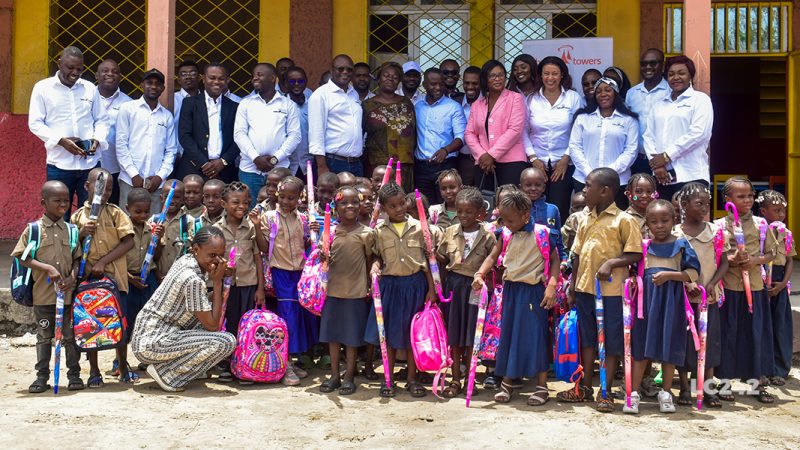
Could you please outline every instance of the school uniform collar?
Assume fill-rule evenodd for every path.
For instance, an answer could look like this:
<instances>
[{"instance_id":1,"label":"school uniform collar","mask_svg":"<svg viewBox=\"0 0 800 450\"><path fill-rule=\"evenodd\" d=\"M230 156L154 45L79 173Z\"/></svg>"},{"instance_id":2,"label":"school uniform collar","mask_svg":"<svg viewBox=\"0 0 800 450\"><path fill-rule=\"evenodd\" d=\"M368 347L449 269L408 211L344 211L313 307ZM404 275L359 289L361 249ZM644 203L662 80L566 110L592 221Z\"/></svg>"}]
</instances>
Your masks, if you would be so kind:
<instances>
[{"instance_id":1,"label":"school uniform collar","mask_svg":"<svg viewBox=\"0 0 800 450\"><path fill-rule=\"evenodd\" d=\"M641 214L633 208L631 207L629 207L625 212L635 217L645 218L643 217L645 216Z\"/></svg>"},{"instance_id":2,"label":"school uniform collar","mask_svg":"<svg viewBox=\"0 0 800 450\"><path fill-rule=\"evenodd\" d=\"M473 244L473 248L477 246L477 244L490 232L484 227L480 223L476 232L478 233ZM464 240L466 240L465 232L460 222L454 226L458 227L457 228L456 236Z\"/></svg>"},{"instance_id":3,"label":"school uniform collar","mask_svg":"<svg viewBox=\"0 0 800 450\"><path fill-rule=\"evenodd\" d=\"M297 209L295 209L288 213L283 213L280 208L276 206L275 210L276 214L285 219L291 216L298 217L299 217L299 213L298 213Z\"/></svg>"},{"instance_id":4,"label":"school uniform collar","mask_svg":"<svg viewBox=\"0 0 800 450\"><path fill-rule=\"evenodd\" d=\"M58 220L54 221L46 215L43 215L41 219L42 226L48 228L56 226L57 227L63 229L65 228L66 224L62 216Z\"/></svg>"},{"instance_id":5,"label":"school uniform collar","mask_svg":"<svg viewBox=\"0 0 800 450\"><path fill-rule=\"evenodd\" d=\"M598 213L597 208L594 208L590 214L592 217L599 218L600 215L608 215L615 216L622 212L616 205L613 201L608 208Z\"/></svg>"},{"instance_id":6,"label":"school uniform collar","mask_svg":"<svg viewBox=\"0 0 800 450\"><path fill-rule=\"evenodd\" d=\"M227 214L224 210L217 222L218 225L230 231L235 231L230 229L230 227L227 221ZM242 219L237 229L248 228L251 226L249 222L249 218L245 215Z\"/></svg>"},{"instance_id":7,"label":"school uniform collar","mask_svg":"<svg viewBox=\"0 0 800 450\"><path fill-rule=\"evenodd\" d=\"M534 231L535 226L535 222L534 221L530 221L524 225L518 232L526 232L530 233Z\"/></svg>"},{"instance_id":8,"label":"school uniform collar","mask_svg":"<svg viewBox=\"0 0 800 450\"><path fill-rule=\"evenodd\" d=\"M394 224L394 223L387 219L380 226L387 228L396 235L401 238L412 230L413 227L422 227L419 221L408 215L406 216L405 226L402 233L398 233Z\"/></svg>"},{"instance_id":9,"label":"school uniform collar","mask_svg":"<svg viewBox=\"0 0 800 450\"><path fill-rule=\"evenodd\" d=\"M706 222L702 231L696 236L690 236L684 232L680 225L676 225L676 229L680 232L679 236L684 236L688 240L695 240L702 243L707 243L712 242L715 236L715 233L711 223Z\"/></svg>"}]
</instances>

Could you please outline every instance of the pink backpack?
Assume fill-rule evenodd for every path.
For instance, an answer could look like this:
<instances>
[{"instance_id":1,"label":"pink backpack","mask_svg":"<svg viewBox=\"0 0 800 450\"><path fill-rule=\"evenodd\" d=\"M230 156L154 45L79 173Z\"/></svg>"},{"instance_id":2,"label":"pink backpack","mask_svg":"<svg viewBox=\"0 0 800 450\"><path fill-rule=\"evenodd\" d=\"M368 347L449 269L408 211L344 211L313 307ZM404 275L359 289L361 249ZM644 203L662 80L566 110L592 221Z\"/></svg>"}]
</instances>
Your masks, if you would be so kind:
<instances>
[{"instance_id":1,"label":"pink backpack","mask_svg":"<svg viewBox=\"0 0 800 450\"><path fill-rule=\"evenodd\" d=\"M426 302L425 309L413 316L411 324L411 345L415 362L419 371L436 372L432 388L434 395L438 397L438 390L444 388L445 379L443 375L453 362L451 358L450 348L447 342L447 334L442 313L436 305Z\"/></svg>"},{"instance_id":2,"label":"pink backpack","mask_svg":"<svg viewBox=\"0 0 800 450\"><path fill-rule=\"evenodd\" d=\"M231 358L231 370L233 375L240 379L263 383L275 383L282 379L287 369L288 353L288 331L285 321L274 313L262 308L249 311L240 319L237 346Z\"/></svg>"}]
</instances>

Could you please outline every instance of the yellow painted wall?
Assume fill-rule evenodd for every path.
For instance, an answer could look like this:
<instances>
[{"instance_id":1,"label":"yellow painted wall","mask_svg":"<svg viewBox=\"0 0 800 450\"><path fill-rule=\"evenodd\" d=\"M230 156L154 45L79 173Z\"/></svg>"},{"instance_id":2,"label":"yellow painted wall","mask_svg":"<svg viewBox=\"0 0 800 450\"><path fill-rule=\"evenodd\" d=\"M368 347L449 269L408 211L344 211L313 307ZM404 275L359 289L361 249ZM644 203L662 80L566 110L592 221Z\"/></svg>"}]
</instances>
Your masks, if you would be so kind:
<instances>
[{"instance_id":1,"label":"yellow painted wall","mask_svg":"<svg viewBox=\"0 0 800 450\"><path fill-rule=\"evenodd\" d=\"M27 114L29 105L30 94L35 83L48 75L48 46L49 0L25 0L14 2L14 7L12 49L12 114Z\"/></svg>"},{"instance_id":2,"label":"yellow painted wall","mask_svg":"<svg viewBox=\"0 0 800 450\"><path fill-rule=\"evenodd\" d=\"M367 37L368 19L368 0L333 0L333 29L332 56L339 54L346 54L351 56L354 61L366 61L368 57Z\"/></svg>"},{"instance_id":3,"label":"yellow painted wall","mask_svg":"<svg viewBox=\"0 0 800 450\"><path fill-rule=\"evenodd\" d=\"M787 167L787 182L786 189L788 204L788 212L787 219L789 227L797 231L800 226L800 93L797 88L800 84L800 51L795 51L789 54L787 62L787 149L788 156Z\"/></svg>"},{"instance_id":4,"label":"yellow painted wall","mask_svg":"<svg viewBox=\"0 0 800 450\"><path fill-rule=\"evenodd\" d=\"M614 38L614 65L622 68L631 79L633 84L638 83L639 76L640 40L640 0L597 0L598 36Z\"/></svg>"},{"instance_id":5,"label":"yellow painted wall","mask_svg":"<svg viewBox=\"0 0 800 450\"><path fill-rule=\"evenodd\" d=\"M259 61L265 61L272 62L276 61L280 58L290 54L290 0L260 0L260 9L259 46Z\"/></svg>"},{"instance_id":6,"label":"yellow painted wall","mask_svg":"<svg viewBox=\"0 0 800 450\"><path fill-rule=\"evenodd\" d=\"M494 0L472 0L470 4L470 64L480 67L488 60L493 58L494 48Z\"/></svg>"}]
</instances>

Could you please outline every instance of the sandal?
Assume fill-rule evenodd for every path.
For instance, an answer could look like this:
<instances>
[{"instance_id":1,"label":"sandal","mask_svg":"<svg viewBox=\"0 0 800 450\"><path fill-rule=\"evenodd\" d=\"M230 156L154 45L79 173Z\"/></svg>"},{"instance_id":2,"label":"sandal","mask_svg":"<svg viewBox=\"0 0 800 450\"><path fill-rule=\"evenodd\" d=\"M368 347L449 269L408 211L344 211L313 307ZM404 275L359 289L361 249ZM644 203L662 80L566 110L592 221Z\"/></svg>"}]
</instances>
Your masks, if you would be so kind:
<instances>
[{"instance_id":1,"label":"sandal","mask_svg":"<svg viewBox=\"0 0 800 450\"><path fill-rule=\"evenodd\" d=\"M44 378L38 378L28 387L28 392L34 394L42 393L52 388L47 382L48 380Z\"/></svg>"},{"instance_id":2,"label":"sandal","mask_svg":"<svg viewBox=\"0 0 800 450\"><path fill-rule=\"evenodd\" d=\"M764 404L772 404L776 401L775 400L774 396L769 393L764 389L760 389L757 395L756 396L757 401Z\"/></svg>"},{"instance_id":3,"label":"sandal","mask_svg":"<svg viewBox=\"0 0 800 450\"><path fill-rule=\"evenodd\" d=\"M379 392L379 396L383 398L390 398L395 397L396 394L394 386L388 387L384 385L385 386L382 386Z\"/></svg>"},{"instance_id":4,"label":"sandal","mask_svg":"<svg viewBox=\"0 0 800 450\"><path fill-rule=\"evenodd\" d=\"M104 387L104 383L102 375L98 374L94 375L90 375L89 380L88 378L87 384L89 388L102 388Z\"/></svg>"},{"instance_id":5,"label":"sandal","mask_svg":"<svg viewBox=\"0 0 800 450\"><path fill-rule=\"evenodd\" d=\"M613 397L607 395L607 399L602 397L602 391L599 391L595 399L596 403L596 410L603 413L610 413L614 411L614 402Z\"/></svg>"},{"instance_id":6,"label":"sandal","mask_svg":"<svg viewBox=\"0 0 800 450\"><path fill-rule=\"evenodd\" d=\"M723 384L717 384L715 387L715 391L716 389L718 393L717 395L720 400L727 402L731 402L735 401L735 398L733 393L729 389L726 394L722 392L721 389L725 387Z\"/></svg>"},{"instance_id":7,"label":"sandal","mask_svg":"<svg viewBox=\"0 0 800 450\"><path fill-rule=\"evenodd\" d=\"M416 398L420 398L424 397L427 393L426 389L423 386L420 382L416 381L411 381L406 384L406 389L410 392L412 397Z\"/></svg>"},{"instance_id":8,"label":"sandal","mask_svg":"<svg viewBox=\"0 0 800 450\"><path fill-rule=\"evenodd\" d=\"M591 402L593 395L593 389L587 386L576 384L577 385L573 388L559 392L556 396L558 401L562 401L568 403L572 403Z\"/></svg>"},{"instance_id":9,"label":"sandal","mask_svg":"<svg viewBox=\"0 0 800 450\"><path fill-rule=\"evenodd\" d=\"M704 407L717 409L722 408L722 404L719 397L716 394L712 394L707 396L707 398L703 401L703 405Z\"/></svg>"},{"instance_id":10,"label":"sandal","mask_svg":"<svg viewBox=\"0 0 800 450\"><path fill-rule=\"evenodd\" d=\"M366 368L362 370L360 374L366 379L372 381L377 380L379 379L379 375L375 372L373 368L369 368L365 367Z\"/></svg>"},{"instance_id":11,"label":"sandal","mask_svg":"<svg viewBox=\"0 0 800 450\"><path fill-rule=\"evenodd\" d=\"M118 359L114 358L112 365L112 369L106 372L106 375L108 375L116 378L121 376Z\"/></svg>"},{"instance_id":12,"label":"sandal","mask_svg":"<svg viewBox=\"0 0 800 450\"><path fill-rule=\"evenodd\" d=\"M341 380L339 379L334 380L330 378L324 381L323 381L319 388L322 393L329 393L335 390L341 388L342 384Z\"/></svg>"},{"instance_id":13,"label":"sandal","mask_svg":"<svg viewBox=\"0 0 800 450\"><path fill-rule=\"evenodd\" d=\"M545 404L549 401L549 392L547 388L543 386L536 386L535 390L530 396L527 401L528 406L541 406Z\"/></svg>"},{"instance_id":14,"label":"sandal","mask_svg":"<svg viewBox=\"0 0 800 450\"><path fill-rule=\"evenodd\" d=\"M689 406L692 404L692 400L691 393L688 391L680 390L678 398L676 403L680 406Z\"/></svg>"},{"instance_id":15,"label":"sandal","mask_svg":"<svg viewBox=\"0 0 800 450\"><path fill-rule=\"evenodd\" d=\"M445 398L454 398L463 392L463 388L460 382L456 381L452 381L444 391L443 390L442 396Z\"/></svg>"},{"instance_id":16,"label":"sandal","mask_svg":"<svg viewBox=\"0 0 800 450\"><path fill-rule=\"evenodd\" d=\"M130 384L134 384L138 383L140 378L138 374L129 368L129 370L124 374L119 377L119 381L123 383Z\"/></svg>"},{"instance_id":17,"label":"sandal","mask_svg":"<svg viewBox=\"0 0 800 450\"><path fill-rule=\"evenodd\" d=\"M349 380L345 380L341 385L339 389L339 395L350 395L354 393L356 391L357 387L354 383L354 382Z\"/></svg>"},{"instance_id":18,"label":"sandal","mask_svg":"<svg viewBox=\"0 0 800 450\"><path fill-rule=\"evenodd\" d=\"M787 383L786 382L785 378L778 376L770 378L770 384L774 386L779 386L777 387L783 386Z\"/></svg>"},{"instance_id":19,"label":"sandal","mask_svg":"<svg viewBox=\"0 0 800 450\"><path fill-rule=\"evenodd\" d=\"M499 403L509 403L511 399L511 395L513 394L514 390L511 384L504 381L500 385L500 391L494 395L494 400Z\"/></svg>"},{"instance_id":20,"label":"sandal","mask_svg":"<svg viewBox=\"0 0 800 450\"><path fill-rule=\"evenodd\" d=\"M83 381L79 378L75 378L73 379L69 379L67 389L69 391L76 391L83 390L85 389L85 385Z\"/></svg>"},{"instance_id":21,"label":"sandal","mask_svg":"<svg viewBox=\"0 0 800 450\"><path fill-rule=\"evenodd\" d=\"M498 379L494 374L490 374L484 379L483 383L483 387L487 389L498 389L499 385L498 383Z\"/></svg>"}]
</instances>

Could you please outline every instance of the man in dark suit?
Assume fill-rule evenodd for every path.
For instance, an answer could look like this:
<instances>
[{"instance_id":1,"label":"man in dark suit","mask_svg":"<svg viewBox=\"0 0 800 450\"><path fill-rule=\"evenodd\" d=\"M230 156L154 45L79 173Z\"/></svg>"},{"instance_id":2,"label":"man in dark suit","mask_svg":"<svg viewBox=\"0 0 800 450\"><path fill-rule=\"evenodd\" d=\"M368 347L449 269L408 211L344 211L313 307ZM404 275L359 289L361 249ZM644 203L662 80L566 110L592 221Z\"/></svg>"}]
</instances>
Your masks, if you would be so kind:
<instances>
[{"instance_id":1,"label":"man in dark suit","mask_svg":"<svg viewBox=\"0 0 800 450\"><path fill-rule=\"evenodd\" d=\"M180 179L190 174L197 174L206 179L218 178L227 184L237 179L236 160L239 154L239 149L233 139L233 130L238 104L222 94L228 81L228 70L219 63L211 63L206 66L202 77L204 89L200 94L184 99L179 120L178 139L184 150L182 156L175 164L174 177Z\"/></svg>"}]
</instances>

